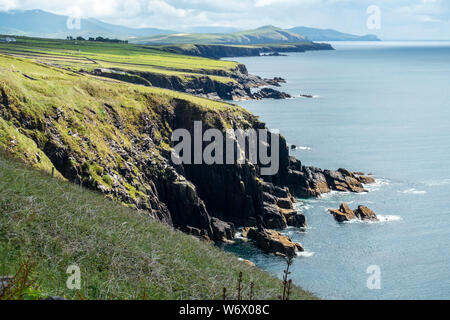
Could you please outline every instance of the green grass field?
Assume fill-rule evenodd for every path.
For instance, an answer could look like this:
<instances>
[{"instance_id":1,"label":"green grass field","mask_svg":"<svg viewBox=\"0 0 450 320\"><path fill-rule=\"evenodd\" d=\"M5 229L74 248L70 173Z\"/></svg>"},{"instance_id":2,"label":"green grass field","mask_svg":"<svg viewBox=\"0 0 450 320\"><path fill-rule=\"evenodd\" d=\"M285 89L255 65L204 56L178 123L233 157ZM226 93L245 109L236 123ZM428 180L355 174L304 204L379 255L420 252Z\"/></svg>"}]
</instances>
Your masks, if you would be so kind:
<instances>
[{"instance_id":1,"label":"green grass field","mask_svg":"<svg viewBox=\"0 0 450 320\"><path fill-rule=\"evenodd\" d=\"M79 74L71 71L53 67L27 59L12 57L0 54L0 89L6 93L13 104L17 104L17 113L26 114L27 118L39 122L45 113L53 113L55 106L63 106L70 115L71 120L67 123L58 124L58 129L66 145L78 151L81 142L80 137L71 133L75 131L82 135L87 135L96 148L96 152L106 158L110 152L104 141L104 137L110 137L121 143L132 143L110 123L104 123L101 116L105 114L104 103L122 110L121 106L129 106L126 110L128 122L130 126L137 120L132 117L140 112L148 109L148 105L168 104L173 98L187 100L206 109L231 112L241 112L242 108L226 103L206 99L174 91L159 88L142 86ZM28 136L35 136L35 139L45 145L45 137L36 136L36 132L22 132L18 130L16 125L0 117L0 147L22 160L28 159L37 168L49 172L53 166L47 157ZM82 120L85 114L95 114L95 122L87 122ZM159 143L163 144L167 142L169 132L158 134L165 139ZM35 160L39 154L40 161ZM103 123L100 129L98 122Z\"/></svg>"},{"instance_id":2,"label":"green grass field","mask_svg":"<svg viewBox=\"0 0 450 320\"><path fill-rule=\"evenodd\" d=\"M236 81L226 76L217 76L217 74L232 74L237 66L236 62L217 60L173 54L153 48L131 44L95 42L89 41L59 40L18 37L15 43L0 43L0 53L28 59L75 71L89 71L100 68L111 68L127 71L138 71L178 76L183 79L193 78L208 75L215 80L226 83Z\"/></svg>"}]
</instances>

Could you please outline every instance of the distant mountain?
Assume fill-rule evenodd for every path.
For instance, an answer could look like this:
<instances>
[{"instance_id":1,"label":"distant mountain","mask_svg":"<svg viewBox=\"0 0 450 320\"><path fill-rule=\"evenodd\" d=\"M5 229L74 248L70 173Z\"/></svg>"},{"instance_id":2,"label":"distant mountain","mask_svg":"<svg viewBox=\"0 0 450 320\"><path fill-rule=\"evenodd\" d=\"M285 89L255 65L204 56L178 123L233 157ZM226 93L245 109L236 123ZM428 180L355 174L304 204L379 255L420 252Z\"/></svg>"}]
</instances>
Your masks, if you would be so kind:
<instances>
[{"instance_id":1,"label":"distant mountain","mask_svg":"<svg viewBox=\"0 0 450 320\"><path fill-rule=\"evenodd\" d=\"M15 11L0 12L0 34L23 35L36 37L53 38L66 38L67 36L95 37L99 36L103 37L125 39L161 34L165 34L176 33L173 31L154 28L142 28L138 29L109 24L92 18L85 19L81 19L80 30L75 29L71 30L67 27L68 16L54 14L40 10Z\"/></svg>"},{"instance_id":2,"label":"distant mountain","mask_svg":"<svg viewBox=\"0 0 450 320\"><path fill-rule=\"evenodd\" d=\"M197 26L195 27L190 27L183 31L185 31L191 33L222 33L220 34L232 33L242 31L242 29L240 29L232 27L210 26Z\"/></svg>"},{"instance_id":3,"label":"distant mountain","mask_svg":"<svg viewBox=\"0 0 450 320\"><path fill-rule=\"evenodd\" d=\"M231 44L236 45L286 43L292 43L314 41L380 41L375 35L360 36L343 33L330 29L325 30L305 27L297 27L286 30L272 26L265 26L252 30L240 31L236 28L230 27L207 26L189 27L187 33L180 33L175 31L156 28L131 28L107 23L91 18L81 19L80 29L69 29L67 25L68 17L36 9L23 11L15 10L0 13L0 34L64 39L68 36L76 37L81 36L85 38L100 36L106 38L127 39L137 43L154 44Z\"/></svg>"},{"instance_id":4,"label":"distant mountain","mask_svg":"<svg viewBox=\"0 0 450 320\"><path fill-rule=\"evenodd\" d=\"M227 34L225 33L220 34L206 33L183 33L162 35L138 39L133 42L144 44L216 44L249 45L254 44L286 43L309 42L304 36L272 26L264 26L253 30L235 32Z\"/></svg>"},{"instance_id":5,"label":"distant mountain","mask_svg":"<svg viewBox=\"0 0 450 320\"><path fill-rule=\"evenodd\" d=\"M304 27L295 27L287 30L294 33L300 34L304 36L313 41L381 41L376 35L366 35L362 36L344 33L331 29L320 29Z\"/></svg>"}]
</instances>

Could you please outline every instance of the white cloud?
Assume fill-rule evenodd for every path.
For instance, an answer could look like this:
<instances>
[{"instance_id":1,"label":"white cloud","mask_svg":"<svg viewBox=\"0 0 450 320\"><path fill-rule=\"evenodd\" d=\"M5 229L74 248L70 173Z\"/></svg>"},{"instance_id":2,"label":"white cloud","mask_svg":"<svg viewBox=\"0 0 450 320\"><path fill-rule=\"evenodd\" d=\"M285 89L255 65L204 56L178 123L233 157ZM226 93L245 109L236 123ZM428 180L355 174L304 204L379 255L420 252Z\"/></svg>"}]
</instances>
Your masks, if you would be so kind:
<instances>
[{"instance_id":1,"label":"white cloud","mask_svg":"<svg viewBox=\"0 0 450 320\"><path fill-rule=\"evenodd\" d=\"M158 27L168 29L183 29L190 26L214 25L219 26L231 26L241 28L252 28L267 24L277 25L283 27L291 27L300 25L323 28L332 28L347 32L362 34L374 32L366 29L366 10L369 5L378 5L383 13L382 28L378 34L384 38L406 38L416 34L421 38L450 38L450 31L447 24L450 19L450 0L284 0L0 0L0 10L17 9L40 9L60 14L68 14L71 7L79 7L83 17L94 17L110 23L122 24L132 27ZM426 28L430 25L434 25L433 30Z\"/></svg>"},{"instance_id":2,"label":"white cloud","mask_svg":"<svg viewBox=\"0 0 450 320\"><path fill-rule=\"evenodd\" d=\"M188 11L183 9L178 9L169 4L164 1L158 0L150 0L148 4L148 9L150 13L156 14L167 15L165 16L185 17L188 13Z\"/></svg>"}]
</instances>

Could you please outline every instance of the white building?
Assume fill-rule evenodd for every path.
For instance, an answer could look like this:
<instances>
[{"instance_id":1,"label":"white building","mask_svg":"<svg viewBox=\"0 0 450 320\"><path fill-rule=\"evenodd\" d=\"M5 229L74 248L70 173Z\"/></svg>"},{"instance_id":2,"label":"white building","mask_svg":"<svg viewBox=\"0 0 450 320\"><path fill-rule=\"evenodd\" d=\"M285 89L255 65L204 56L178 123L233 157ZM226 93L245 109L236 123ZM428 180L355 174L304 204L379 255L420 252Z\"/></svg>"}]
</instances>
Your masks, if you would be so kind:
<instances>
[{"instance_id":1,"label":"white building","mask_svg":"<svg viewBox=\"0 0 450 320\"><path fill-rule=\"evenodd\" d=\"M0 39L0 42L5 42L9 43L12 42L16 42L16 39L13 37L6 37L2 39Z\"/></svg>"}]
</instances>

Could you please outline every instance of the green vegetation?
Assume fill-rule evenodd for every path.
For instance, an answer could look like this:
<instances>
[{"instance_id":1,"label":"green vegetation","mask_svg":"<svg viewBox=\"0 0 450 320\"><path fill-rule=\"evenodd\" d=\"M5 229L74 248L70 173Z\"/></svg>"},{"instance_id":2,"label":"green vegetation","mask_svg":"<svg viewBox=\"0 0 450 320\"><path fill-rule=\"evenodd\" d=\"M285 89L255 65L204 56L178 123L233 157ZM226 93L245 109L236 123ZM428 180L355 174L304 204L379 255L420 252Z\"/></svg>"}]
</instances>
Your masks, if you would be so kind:
<instances>
[{"instance_id":1,"label":"green vegetation","mask_svg":"<svg viewBox=\"0 0 450 320\"><path fill-rule=\"evenodd\" d=\"M150 64L152 58L162 71L163 63L178 62L192 71L197 62L200 70L232 70L237 64L192 57L185 57L131 45L106 43L85 43L86 56L73 54L79 45L72 42L22 38L15 44L2 44L0 48L6 54L0 54L0 147L9 157L0 155L0 272L16 276L19 290L11 298L39 299L48 295L62 295L70 299L207 299L220 298L224 287L232 292L237 285L239 272L243 272L243 296L250 295L250 284L255 283L251 295L256 299L278 298L282 290L282 282L264 272L239 261L235 256L225 253L211 244L181 233L153 219L153 208L148 202L156 202L153 181L170 173L162 153L167 152L174 114L180 108L178 120L202 119L205 123L219 128L230 127L232 123L243 128L251 126L257 118L238 106L163 89L131 84L80 73L76 66L96 57L109 63L132 61L137 64L141 56ZM78 264L82 272L82 288L80 293L66 289L67 266ZM295 286L291 294L291 299L311 299L312 295ZM63 177L103 193L90 191L67 181ZM18 160L39 170L34 171L16 162ZM55 179L49 176L54 169Z\"/></svg>"},{"instance_id":2,"label":"green vegetation","mask_svg":"<svg viewBox=\"0 0 450 320\"><path fill-rule=\"evenodd\" d=\"M59 179L53 179L48 175L30 169L5 157L0 155L0 251L1 271L14 276L21 265L18 261L30 261L34 285L29 283L21 294L27 294L30 298L51 295L60 295L70 299L85 297L91 299L220 299L225 286L229 291L228 298L236 298L233 288L237 287L239 272L243 272L242 297L250 295L250 283L254 282L253 295L255 299L277 299L283 289L282 282L257 268L249 266L230 254L226 253L210 244L172 229L150 218L147 213L135 211L105 199L100 195ZM66 288L67 267L74 264L81 268L82 286L80 293ZM290 299L313 299L312 295L294 286Z\"/></svg>"},{"instance_id":3,"label":"green vegetation","mask_svg":"<svg viewBox=\"0 0 450 320\"><path fill-rule=\"evenodd\" d=\"M236 82L230 76L234 74L238 66L237 62L216 60L170 53L154 48L131 44L89 41L69 40L57 40L22 37L18 37L15 43L0 43L0 53L33 60L42 63L78 72L90 72L96 69L113 69L119 72L129 72L136 71L178 77L183 81L208 76L212 79L223 83Z\"/></svg>"},{"instance_id":4,"label":"green vegetation","mask_svg":"<svg viewBox=\"0 0 450 320\"><path fill-rule=\"evenodd\" d=\"M154 109L159 105L170 106L173 99L183 99L204 109L202 113L210 110L214 113L222 112L239 114L243 112L242 108L232 105L164 89L134 85L79 74L24 59L0 55L0 91L7 97L8 109L4 110L13 118L19 116L28 120L35 128L21 128L24 120L7 121L0 117L0 147L20 159L25 161L39 169L50 172L53 164L41 150L49 140L48 135L42 131L45 116L57 117L63 115L53 125L61 144L82 157L106 162L103 167L110 170L107 159L111 159L111 140L124 147L129 147L134 144L130 137L136 134L136 124L140 122L139 118L143 112L158 120L158 124L163 124L154 128L153 133L156 145L167 146L171 131L158 119L162 116ZM101 175L91 174L94 182L107 185ZM123 125L123 130L118 129L115 122L119 119ZM118 116L108 114L107 107ZM120 156L113 160L119 162ZM95 173L89 169L90 173Z\"/></svg>"},{"instance_id":5,"label":"green vegetation","mask_svg":"<svg viewBox=\"0 0 450 320\"><path fill-rule=\"evenodd\" d=\"M237 32L228 34L194 33L184 33L160 35L134 40L132 42L143 44L234 44L232 45L241 44L245 45L248 44L286 43L299 42L309 42L304 37L298 34L291 32L272 26L265 26L257 29Z\"/></svg>"},{"instance_id":6,"label":"green vegetation","mask_svg":"<svg viewBox=\"0 0 450 320\"><path fill-rule=\"evenodd\" d=\"M321 29L305 27L295 27L287 30L294 33L301 34L309 39L313 41L381 41L376 35L363 35L363 36L344 33L331 29Z\"/></svg>"}]
</instances>

